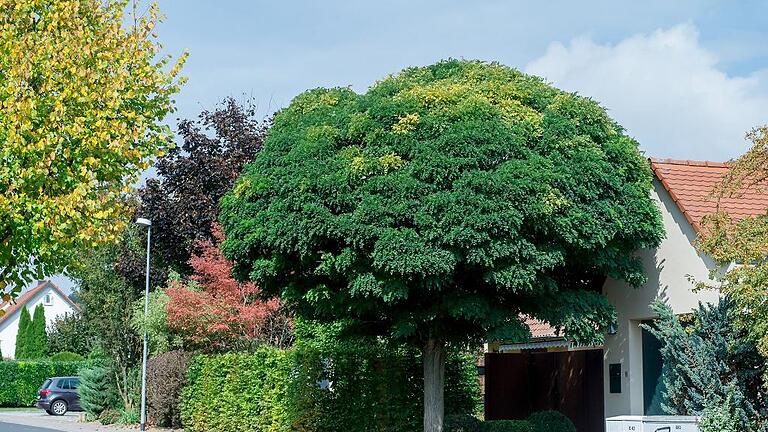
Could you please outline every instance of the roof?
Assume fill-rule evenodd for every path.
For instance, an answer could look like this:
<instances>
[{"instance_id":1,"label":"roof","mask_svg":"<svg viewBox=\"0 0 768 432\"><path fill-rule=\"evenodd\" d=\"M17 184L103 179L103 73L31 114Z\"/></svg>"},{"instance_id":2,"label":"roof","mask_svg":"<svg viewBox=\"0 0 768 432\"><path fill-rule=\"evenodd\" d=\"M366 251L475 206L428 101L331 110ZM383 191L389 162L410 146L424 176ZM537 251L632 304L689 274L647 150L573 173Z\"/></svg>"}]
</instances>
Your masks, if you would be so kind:
<instances>
[{"instance_id":1,"label":"roof","mask_svg":"<svg viewBox=\"0 0 768 432\"><path fill-rule=\"evenodd\" d=\"M765 214L768 209L768 194L762 193L754 187L741 190L738 197L724 197L719 201L711 195L714 189L728 172L729 168L728 164L719 162L663 159L650 158L652 170L691 225L698 231L703 217L721 210L725 211L732 219L737 220Z\"/></svg>"},{"instance_id":2,"label":"roof","mask_svg":"<svg viewBox=\"0 0 768 432\"><path fill-rule=\"evenodd\" d=\"M10 304L10 306L5 311L4 315L0 316L0 324L11 317L14 313L18 311L39 293L47 288L51 289L57 292L74 310L78 311L80 310L79 306L72 301L58 286L49 281L40 281L37 286L29 290L17 298L14 302L1 304L0 308L4 308Z\"/></svg>"},{"instance_id":3,"label":"roof","mask_svg":"<svg viewBox=\"0 0 768 432\"><path fill-rule=\"evenodd\" d=\"M528 317L524 323L529 327L532 339L543 338L560 337L552 326L545 322L537 319Z\"/></svg>"}]
</instances>

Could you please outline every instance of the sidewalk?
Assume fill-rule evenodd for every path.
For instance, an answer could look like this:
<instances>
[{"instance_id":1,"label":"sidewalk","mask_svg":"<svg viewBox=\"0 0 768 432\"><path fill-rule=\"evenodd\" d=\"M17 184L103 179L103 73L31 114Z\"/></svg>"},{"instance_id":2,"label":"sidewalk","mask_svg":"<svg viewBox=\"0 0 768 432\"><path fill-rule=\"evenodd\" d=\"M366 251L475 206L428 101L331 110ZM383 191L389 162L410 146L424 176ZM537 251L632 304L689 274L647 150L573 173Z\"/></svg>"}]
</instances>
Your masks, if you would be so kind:
<instances>
[{"instance_id":1,"label":"sidewalk","mask_svg":"<svg viewBox=\"0 0 768 432\"><path fill-rule=\"evenodd\" d=\"M116 432L139 431L139 425L128 426L116 425L105 426L98 423L91 422L85 423L78 422L79 413L68 413L63 416L50 416L40 410L28 411L0 411L0 424L12 424L52 429L57 431L68 432ZM149 428L146 430L163 431L169 431L168 429L158 428Z\"/></svg>"}]
</instances>

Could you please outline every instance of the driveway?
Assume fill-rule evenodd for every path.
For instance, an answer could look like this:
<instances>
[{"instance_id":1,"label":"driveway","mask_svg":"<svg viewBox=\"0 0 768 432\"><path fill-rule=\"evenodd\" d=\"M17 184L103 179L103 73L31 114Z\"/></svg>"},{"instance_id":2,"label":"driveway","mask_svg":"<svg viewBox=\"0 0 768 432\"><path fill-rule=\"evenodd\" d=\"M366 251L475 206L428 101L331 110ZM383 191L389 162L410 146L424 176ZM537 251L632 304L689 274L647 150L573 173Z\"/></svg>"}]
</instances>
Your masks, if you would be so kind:
<instances>
[{"instance_id":1,"label":"driveway","mask_svg":"<svg viewBox=\"0 0 768 432\"><path fill-rule=\"evenodd\" d=\"M68 413L61 417L50 416L41 410L31 410L29 411L0 411L0 432L113 432L134 431L138 430L138 426L131 427L123 426L104 426L97 423L78 423L79 413Z\"/></svg>"}]
</instances>

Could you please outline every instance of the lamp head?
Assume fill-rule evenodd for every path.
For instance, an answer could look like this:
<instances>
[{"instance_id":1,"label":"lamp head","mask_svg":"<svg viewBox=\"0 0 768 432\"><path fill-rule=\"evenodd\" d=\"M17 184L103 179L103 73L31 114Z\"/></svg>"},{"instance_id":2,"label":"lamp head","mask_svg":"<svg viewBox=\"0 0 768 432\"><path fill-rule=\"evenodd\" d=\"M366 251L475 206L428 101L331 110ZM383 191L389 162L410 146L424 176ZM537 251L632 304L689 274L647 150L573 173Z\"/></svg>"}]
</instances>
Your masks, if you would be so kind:
<instances>
[{"instance_id":1,"label":"lamp head","mask_svg":"<svg viewBox=\"0 0 768 432\"><path fill-rule=\"evenodd\" d=\"M145 218L137 218L135 222L136 224L144 226L149 227L152 225L150 220Z\"/></svg>"}]
</instances>

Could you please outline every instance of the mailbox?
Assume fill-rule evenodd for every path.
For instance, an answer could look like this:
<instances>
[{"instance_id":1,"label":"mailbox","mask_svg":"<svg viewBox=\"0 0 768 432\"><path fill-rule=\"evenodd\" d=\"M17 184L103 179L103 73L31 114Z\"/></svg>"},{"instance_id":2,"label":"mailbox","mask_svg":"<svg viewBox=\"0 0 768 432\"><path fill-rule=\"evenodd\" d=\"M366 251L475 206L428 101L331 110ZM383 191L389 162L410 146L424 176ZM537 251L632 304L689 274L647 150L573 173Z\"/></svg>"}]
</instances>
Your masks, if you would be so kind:
<instances>
[{"instance_id":1,"label":"mailbox","mask_svg":"<svg viewBox=\"0 0 768 432\"><path fill-rule=\"evenodd\" d=\"M698 423L698 417L682 416L619 416L606 419L606 432L699 432Z\"/></svg>"}]
</instances>

